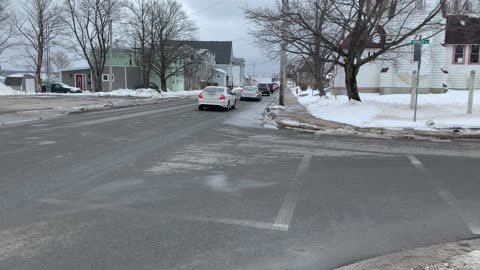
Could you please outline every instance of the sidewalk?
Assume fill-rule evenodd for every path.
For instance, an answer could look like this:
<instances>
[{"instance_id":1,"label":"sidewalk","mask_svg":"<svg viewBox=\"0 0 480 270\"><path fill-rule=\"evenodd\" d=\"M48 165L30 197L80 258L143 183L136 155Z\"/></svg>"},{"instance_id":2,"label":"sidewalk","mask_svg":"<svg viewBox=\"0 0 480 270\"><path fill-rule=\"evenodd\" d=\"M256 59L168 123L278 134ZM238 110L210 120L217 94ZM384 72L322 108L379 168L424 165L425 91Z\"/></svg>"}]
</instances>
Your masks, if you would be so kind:
<instances>
[{"instance_id":1,"label":"sidewalk","mask_svg":"<svg viewBox=\"0 0 480 270\"><path fill-rule=\"evenodd\" d=\"M444 270L448 269L467 270L480 270L480 238L473 240L469 240L422 248L407 251L383 256L360 262L350 265L335 269L338 270Z\"/></svg>"},{"instance_id":2,"label":"sidewalk","mask_svg":"<svg viewBox=\"0 0 480 270\"><path fill-rule=\"evenodd\" d=\"M378 128L361 128L335 122L325 120L312 116L303 105L299 103L297 99L290 90L286 90L284 98L285 107L278 106L278 100L268 109L267 114L275 123L279 128L283 128L308 131L323 134L352 135L379 136L409 138L422 137L442 139L462 138L469 139L480 139L480 132L464 133L460 130L449 130L425 131L409 129L397 130L393 130Z\"/></svg>"}]
</instances>

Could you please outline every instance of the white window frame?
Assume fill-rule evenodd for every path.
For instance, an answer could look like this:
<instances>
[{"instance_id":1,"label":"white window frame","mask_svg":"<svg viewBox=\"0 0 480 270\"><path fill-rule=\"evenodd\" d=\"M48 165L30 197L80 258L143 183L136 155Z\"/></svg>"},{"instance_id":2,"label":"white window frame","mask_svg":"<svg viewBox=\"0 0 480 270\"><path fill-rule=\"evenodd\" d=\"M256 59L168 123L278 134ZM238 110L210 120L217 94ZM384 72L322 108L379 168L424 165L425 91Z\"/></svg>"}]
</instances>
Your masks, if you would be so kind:
<instances>
[{"instance_id":1,"label":"white window frame","mask_svg":"<svg viewBox=\"0 0 480 270\"><path fill-rule=\"evenodd\" d=\"M102 81L105 82L109 82L108 78L109 76L109 74L102 74ZM112 82L116 81L115 80L115 76L116 75L112 74Z\"/></svg>"}]
</instances>

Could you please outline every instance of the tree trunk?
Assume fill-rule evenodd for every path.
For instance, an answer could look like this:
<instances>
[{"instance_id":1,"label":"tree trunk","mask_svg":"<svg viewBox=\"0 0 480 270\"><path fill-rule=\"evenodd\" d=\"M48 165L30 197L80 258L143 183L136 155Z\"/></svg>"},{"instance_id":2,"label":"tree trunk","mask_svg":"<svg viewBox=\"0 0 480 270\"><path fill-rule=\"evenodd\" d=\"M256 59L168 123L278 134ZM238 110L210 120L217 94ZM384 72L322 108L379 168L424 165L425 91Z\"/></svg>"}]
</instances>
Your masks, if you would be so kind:
<instances>
[{"instance_id":1,"label":"tree trunk","mask_svg":"<svg viewBox=\"0 0 480 270\"><path fill-rule=\"evenodd\" d=\"M36 83L36 92L41 92L42 86L41 72L43 56L43 50L38 52L37 63L35 73Z\"/></svg>"},{"instance_id":2,"label":"tree trunk","mask_svg":"<svg viewBox=\"0 0 480 270\"><path fill-rule=\"evenodd\" d=\"M167 92L167 80L165 72L163 72L160 74L161 84L161 88L163 92Z\"/></svg>"},{"instance_id":3,"label":"tree trunk","mask_svg":"<svg viewBox=\"0 0 480 270\"><path fill-rule=\"evenodd\" d=\"M93 75L94 79L93 77L95 88L95 92L101 92L102 90L102 71L96 70Z\"/></svg>"},{"instance_id":4,"label":"tree trunk","mask_svg":"<svg viewBox=\"0 0 480 270\"><path fill-rule=\"evenodd\" d=\"M345 81L349 100L354 100L361 101L358 90L357 80L356 78L358 74L359 70L358 66L347 61L345 64Z\"/></svg>"}]
</instances>

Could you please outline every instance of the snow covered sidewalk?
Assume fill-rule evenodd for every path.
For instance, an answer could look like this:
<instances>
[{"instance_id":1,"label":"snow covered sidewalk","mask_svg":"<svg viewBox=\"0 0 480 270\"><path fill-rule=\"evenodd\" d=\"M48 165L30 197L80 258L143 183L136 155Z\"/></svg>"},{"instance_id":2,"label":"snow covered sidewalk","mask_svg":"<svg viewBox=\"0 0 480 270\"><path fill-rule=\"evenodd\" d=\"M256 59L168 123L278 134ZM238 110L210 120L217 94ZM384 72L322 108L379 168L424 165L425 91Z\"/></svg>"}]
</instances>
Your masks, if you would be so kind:
<instances>
[{"instance_id":1,"label":"snow covered sidewalk","mask_svg":"<svg viewBox=\"0 0 480 270\"><path fill-rule=\"evenodd\" d=\"M445 270L449 269L464 270L480 270L480 240L476 239L428 247L415 249L398 253L391 254L375 258L339 268L337 270L422 270Z\"/></svg>"},{"instance_id":2,"label":"snow covered sidewalk","mask_svg":"<svg viewBox=\"0 0 480 270\"><path fill-rule=\"evenodd\" d=\"M361 94L362 102L353 101L349 101L346 96L338 96L337 99L330 94L324 97L313 96L311 89L295 95L296 89L292 89L292 91L300 103L306 107L309 113L315 117L327 120L362 128L406 129L421 130L454 129L476 129L480 128L480 91L475 91L474 108L474 114L467 114L468 91L457 91L451 90L444 94L437 94L419 95L418 103L417 122L413 122L414 112L410 107L410 94L404 94L390 95L368 94L365 93Z\"/></svg>"}]
</instances>

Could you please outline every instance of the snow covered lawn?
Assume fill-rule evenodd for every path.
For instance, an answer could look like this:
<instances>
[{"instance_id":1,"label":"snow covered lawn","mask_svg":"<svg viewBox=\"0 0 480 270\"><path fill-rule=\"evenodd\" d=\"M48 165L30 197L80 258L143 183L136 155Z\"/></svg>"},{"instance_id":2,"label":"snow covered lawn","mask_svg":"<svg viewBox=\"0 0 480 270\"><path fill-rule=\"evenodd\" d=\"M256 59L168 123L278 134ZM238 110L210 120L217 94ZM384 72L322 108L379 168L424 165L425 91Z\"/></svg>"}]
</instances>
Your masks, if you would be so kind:
<instances>
[{"instance_id":1,"label":"snow covered lawn","mask_svg":"<svg viewBox=\"0 0 480 270\"><path fill-rule=\"evenodd\" d=\"M413 123L414 112L410 107L410 94L384 95L368 93L360 94L363 102L351 101L345 96L339 96L336 98L330 94L324 97L313 96L311 90L305 91L308 95L305 96L295 95L295 88L291 91L297 98L300 103L304 105L313 116L321 119L338 122L359 127L377 127L391 129L401 129L405 128L422 129L465 128L480 128L480 90L475 91L474 108L474 114L467 114L468 91L458 91L450 90L444 94L437 94L419 95L418 103L417 122Z\"/></svg>"},{"instance_id":2,"label":"snow covered lawn","mask_svg":"<svg viewBox=\"0 0 480 270\"><path fill-rule=\"evenodd\" d=\"M199 94L202 90L182 91L175 92L171 91L165 92L160 93L152 89L138 89L134 90L130 89L123 89L117 90L110 92L88 92L86 91L80 94L69 94L47 93L40 93L28 94L15 90L10 87L0 83L0 96L13 95L43 95L41 96L50 95L54 95L79 96L100 96L123 97L130 97L153 98L165 98L172 97L191 96L195 96Z\"/></svg>"}]
</instances>

